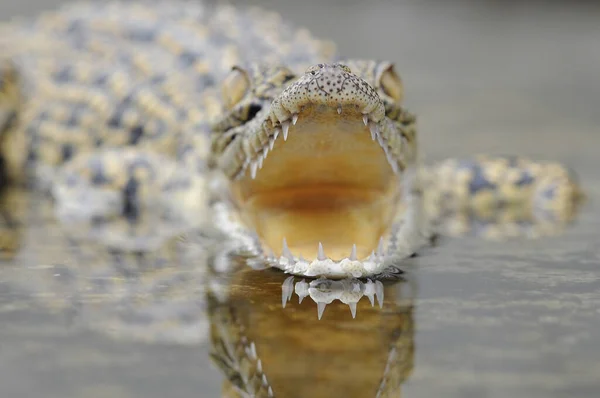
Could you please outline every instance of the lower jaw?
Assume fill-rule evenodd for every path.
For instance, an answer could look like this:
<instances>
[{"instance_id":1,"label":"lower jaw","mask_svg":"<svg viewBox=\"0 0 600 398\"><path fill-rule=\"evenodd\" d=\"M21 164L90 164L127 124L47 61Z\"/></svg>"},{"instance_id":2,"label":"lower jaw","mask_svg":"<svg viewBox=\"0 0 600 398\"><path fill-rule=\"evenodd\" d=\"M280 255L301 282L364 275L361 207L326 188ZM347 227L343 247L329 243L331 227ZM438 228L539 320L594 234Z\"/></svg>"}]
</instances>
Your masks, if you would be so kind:
<instances>
[{"instance_id":1,"label":"lower jaw","mask_svg":"<svg viewBox=\"0 0 600 398\"><path fill-rule=\"evenodd\" d=\"M397 187L391 188L386 192L334 187L313 187L309 189L289 190L254 196L244 202L243 209L240 214L242 222L259 237L261 246L258 251L270 265L281 269L290 274L313 277L325 276L331 278L364 277L381 271L382 265L388 256L389 244L396 221L400 219L403 211L400 207L401 202Z\"/></svg>"}]
</instances>

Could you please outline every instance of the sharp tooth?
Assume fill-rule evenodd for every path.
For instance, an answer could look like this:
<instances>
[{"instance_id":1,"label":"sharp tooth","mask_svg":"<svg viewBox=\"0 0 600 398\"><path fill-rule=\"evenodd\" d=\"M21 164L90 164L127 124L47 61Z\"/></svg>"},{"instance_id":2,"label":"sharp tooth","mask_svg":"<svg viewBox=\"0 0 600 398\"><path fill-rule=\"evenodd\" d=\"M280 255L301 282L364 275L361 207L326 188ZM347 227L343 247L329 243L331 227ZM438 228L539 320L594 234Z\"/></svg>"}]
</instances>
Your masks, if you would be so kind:
<instances>
[{"instance_id":1,"label":"sharp tooth","mask_svg":"<svg viewBox=\"0 0 600 398\"><path fill-rule=\"evenodd\" d=\"M285 121L281 123L283 134L284 141L286 141L288 136L289 128L290 125L288 121Z\"/></svg>"},{"instance_id":2,"label":"sharp tooth","mask_svg":"<svg viewBox=\"0 0 600 398\"><path fill-rule=\"evenodd\" d=\"M266 386L264 387L268 386L268 382L265 374L263 374L262 377L262 382L263 386Z\"/></svg>"},{"instance_id":3,"label":"sharp tooth","mask_svg":"<svg viewBox=\"0 0 600 398\"><path fill-rule=\"evenodd\" d=\"M297 122L299 115L296 113L292 115L292 123L294 126Z\"/></svg>"},{"instance_id":4,"label":"sharp tooth","mask_svg":"<svg viewBox=\"0 0 600 398\"><path fill-rule=\"evenodd\" d=\"M373 250L372 252L368 260L368 261L373 262L375 262L376 258L375 257L375 253Z\"/></svg>"},{"instance_id":5,"label":"sharp tooth","mask_svg":"<svg viewBox=\"0 0 600 398\"><path fill-rule=\"evenodd\" d=\"M294 282L294 278L295 277L291 276L286 279L282 285L282 305L284 309L286 307L286 303L290 300L293 293L294 287L293 280Z\"/></svg>"},{"instance_id":6,"label":"sharp tooth","mask_svg":"<svg viewBox=\"0 0 600 398\"><path fill-rule=\"evenodd\" d=\"M264 156L260 155L259 154L258 163L258 168L261 169L262 169L264 158Z\"/></svg>"},{"instance_id":7,"label":"sharp tooth","mask_svg":"<svg viewBox=\"0 0 600 398\"><path fill-rule=\"evenodd\" d=\"M318 304L317 302L318 312L318 319L320 320L322 317L324 311L327 304L323 302L319 302Z\"/></svg>"},{"instance_id":8,"label":"sharp tooth","mask_svg":"<svg viewBox=\"0 0 600 398\"><path fill-rule=\"evenodd\" d=\"M368 116L369 115L365 114L363 116L363 121L366 127L367 125L368 127L369 120Z\"/></svg>"},{"instance_id":9,"label":"sharp tooth","mask_svg":"<svg viewBox=\"0 0 600 398\"><path fill-rule=\"evenodd\" d=\"M375 140L379 133L379 130L377 124L372 122L373 123L369 123L369 128L373 142Z\"/></svg>"},{"instance_id":10,"label":"sharp tooth","mask_svg":"<svg viewBox=\"0 0 600 398\"><path fill-rule=\"evenodd\" d=\"M322 243L320 242L319 241L318 248L318 260L323 261L327 259L327 258L325 255Z\"/></svg>"},{"instance_id":11,"label":"sharp tooth","mask_svg":"<svg viewBox=\"0 0 600 398\"><path fill-rule=\"evenodd\" d=\"M353 244L351 253L349 259L352 261L356 261L357 259L357 249L356 244Z\"/></svg>"},{"instance_id":12,"label":"sharp tooth","mask_svg":"<svg viewBox=\"0 0 600 398\"><path fill-rule=\"evenodd\" d=\"M273 397L274 396L273 391L270 385L268 388L268 395L269 397Z\"/></svg>"},{"instance_id":13,"label":"sharp tooth","mask_svg":"<svg viewBox=\"0 0 600 398\"><path fill-rule=\"evenodd\" d=\"M289 248L287 244L286 238L283 238L283 248L282 252L283 256L287 257L290 261L293 261L294 259L293 255Z\"/></svg>"},{"instance_id":14,"label":"sharp tooth","mask_svg":"<svg viewBox=\"0 0 600 398\"><path fill-rule=\"evenodd\" d=\"M273 150L274 145L276 137L274 138L269 140L269 144L268 142L269 148L271 150Z\"/></svg>"},{"instance_id":15,"label":"sharp tooth","mask_svg":"<svg viewBox=\"0 0 600 398\"><path fill-rule=\"evenodd\" d=\"M365 293L364 293L368 298L370 302L372 307L374 307L374 283L369 279L368 279L366 284L365 285Z\"/></svg>"},{"instance_id":16,"label":"sharp tooth","mask_svg":"<svg viewBox=\"0 0 600 398\"><path fill-rule=\"evenodd\" d=\"M276 141L279 135L280 131L280 130L281 129L277 128L274 130L273 141L274 143L275 139Z\"/></svg>"},{"instance_id":17,"label":"sharp tooth","mask_svg":"<svg viewBox=\"0 0 600 398\"><path fill-rule=\"evenodd\" d=\"M264 372L262 370L262 364L260 359L258 359L257 362L257 369L260 373Z\"/></svg>"},{"instance_id":18,"label":"sharp tooth","mask_svg":"<svg viewBox=\"0 0 600 398\"><path fill-rule=\"evenodd\" d=\"M257 166L258 166L257 162L253 162L250 164L251 172L251 178L254 179L256 178L257 170Z\"/></svg>"},{"instance_id":19,"label":"sharp tooth","mask_svg":"<svg viewBox=\"0 0 600 398\"><path fill-rule=\"evenodd\" d=\"M384 242L383 237L380 237L380 238L377 250L377 255L381 257L382 256L384 256Z\"/></svg>"},{"instance_id":20,"label":"sharp tooth","mask_svg":"<svg viewBox=\"0 0 600 398\"><path fill-rule=\"evenodd\" d=\"M357 305L354 301L354 303L350 303L348 304L350 308L353 319L354 318L356 317L356 313Z\"/></svg>"},{"instance_id":21,"label":"sharp tooth","mask_svg":"<svg viewBox=\"0 0 600 398\"><path fill-rule=\"evenodd\" d=\"M342 108L340 104L337 109L338 114L341 114L342 112Z\"/></svg>"},{"instance_id":22,"label":"sharp tooth","mask_svg":"<svg viewBox=\"0 0 600 398\"><path fill-rule=\"evenodd\" d=\"M381 308L383 307L384 295L384 290L382 282L377 280L376 282L375 280L375 291L376 297L380 307Z\"/></svg>"}]
</instances>

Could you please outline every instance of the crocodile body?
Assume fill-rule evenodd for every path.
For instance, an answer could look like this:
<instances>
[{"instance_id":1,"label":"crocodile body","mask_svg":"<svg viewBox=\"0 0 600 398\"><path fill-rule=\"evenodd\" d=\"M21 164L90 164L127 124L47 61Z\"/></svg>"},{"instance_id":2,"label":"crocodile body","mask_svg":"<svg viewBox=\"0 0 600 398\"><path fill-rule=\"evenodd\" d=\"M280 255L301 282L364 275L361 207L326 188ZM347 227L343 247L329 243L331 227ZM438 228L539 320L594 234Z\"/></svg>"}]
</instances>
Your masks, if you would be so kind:
<instances>
[{"instance_id":1,"label":"crocodile body","mask_svg":"<svg viewBox=\"0 0 600 398\"><path fill-rule=\"evenodd\" d=\"M571 173L560 165L515 158L477 157L471 160L451 160L426 168L419 162L415 116L404 108L402 82L390 62L338 59L331 45L287 24L279 16L256 9L240 10L226 6L207 7L192 3L157 3L150 8L142 3L71 4L32 20L16 21L3 25L0 37L2 83L0 101L4 174L7 181L50 193L55 203L56 216L66 223L143 217L145 213L173 223L169 237L203 228L228 241L233 252L293 274L314 277L367 277L387 272L426 244L436 231L465 233L453 220L478 215L514 226L527 219L532 235L548 232L535 221L553 219L553 226L570 222L579 189ZM114 239L107 231L108 244L127 250L150 250L158 245L143 239Z\"/></svg>"}]
</instances>

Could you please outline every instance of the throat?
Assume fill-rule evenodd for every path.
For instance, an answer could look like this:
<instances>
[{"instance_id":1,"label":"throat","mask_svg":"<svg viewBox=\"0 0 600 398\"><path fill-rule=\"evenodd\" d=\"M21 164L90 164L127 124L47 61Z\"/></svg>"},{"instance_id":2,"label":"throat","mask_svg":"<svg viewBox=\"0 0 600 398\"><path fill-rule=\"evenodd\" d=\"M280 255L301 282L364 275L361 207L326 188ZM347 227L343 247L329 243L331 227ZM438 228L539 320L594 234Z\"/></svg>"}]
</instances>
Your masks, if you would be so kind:
<instances>
[{"instance_id":1,"label":"throat","mask_svg":"<svg viewBox=\"0 0 600 398\"><path fill-rule=\"evenodd\" d=\"M392 184L384 190L372 190L355 187L328 185L309 186L279 190L252 196L244 203L241 214L244 222L254 230L259 236L266 255L274 254L279 257L289 255L284 250L284 239L293 256L314 259L319 257L319 242L323 246L326 256L334 260L346 258L351 255L352 247L356 244L356 255L359 259L368 257L377 246L380 238L386 237L400 201L397 187Z\"/></svg>"}]
</instances>

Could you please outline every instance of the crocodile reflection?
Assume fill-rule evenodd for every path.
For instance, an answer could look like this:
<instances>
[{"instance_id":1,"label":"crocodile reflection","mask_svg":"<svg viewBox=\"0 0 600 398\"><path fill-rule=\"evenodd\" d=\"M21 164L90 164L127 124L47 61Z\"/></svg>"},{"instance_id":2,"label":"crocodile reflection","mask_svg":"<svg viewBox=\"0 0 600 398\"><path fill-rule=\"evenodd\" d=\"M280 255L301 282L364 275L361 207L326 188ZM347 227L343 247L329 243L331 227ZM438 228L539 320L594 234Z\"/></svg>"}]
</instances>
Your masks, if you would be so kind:
<instances>
[{"instance_id":1,"label":"crocodile reflection","mask_svg":"<svg viewBox=\"0 0 600 398\"><path fill-rule=\"evenodd\" d=\"M379 397L399 394L402 383L409 377L413 368L414 352L414 333L413 304L414 284L406 280L390 281L354 280L333 281L325 279L311 280L295 279L277 271L267 269L260 271L253 270L233 259L225 256L219 260L221 271L224 262L229 261L231 269L214 275L207 289L208 312L210 321L211 358L226 377L223 387L222 397L343 397Z\"/></svg>"}]
</instances>

